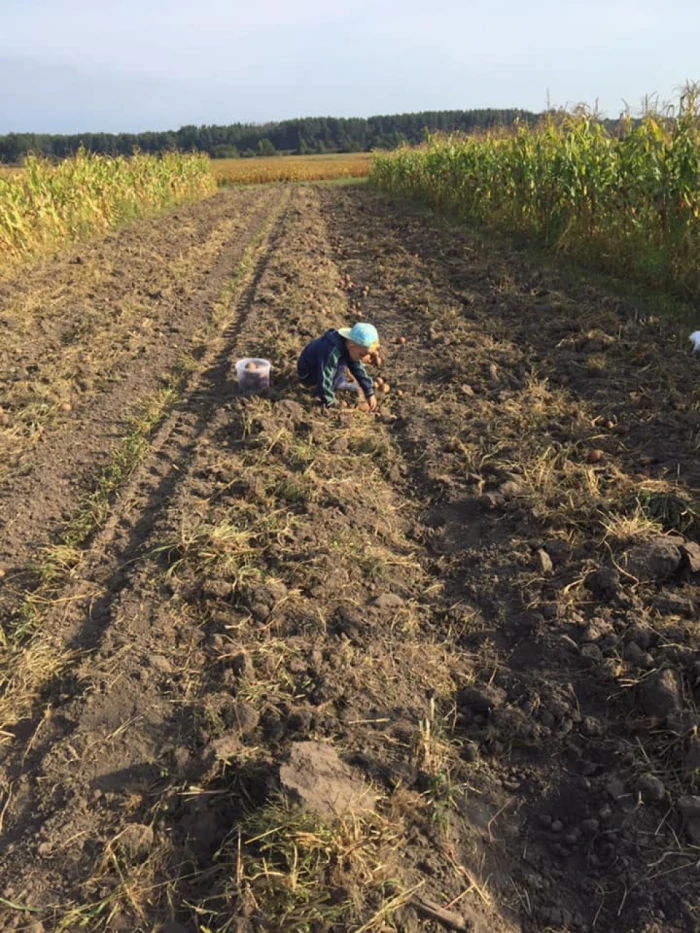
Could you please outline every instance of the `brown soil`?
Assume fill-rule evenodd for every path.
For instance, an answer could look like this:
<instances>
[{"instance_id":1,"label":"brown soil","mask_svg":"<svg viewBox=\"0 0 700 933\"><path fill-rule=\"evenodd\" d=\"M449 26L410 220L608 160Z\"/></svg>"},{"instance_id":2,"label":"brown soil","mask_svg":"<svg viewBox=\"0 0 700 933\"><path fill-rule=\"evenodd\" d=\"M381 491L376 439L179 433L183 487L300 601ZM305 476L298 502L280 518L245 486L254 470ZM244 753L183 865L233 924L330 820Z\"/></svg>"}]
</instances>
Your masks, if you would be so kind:
<instances>
[{"instance_id":1,"label":"brown soil","mask_svg":"<svg viewBox=\"0 0 700 933\"><path fill-rule=\"evenodd\" d=\"M0 483L0 589L6 657L0 670L4 745L0 749L0 930L171 931L542 931L678 933L699 929L700 769L697 616L700 576L696 361L678 351L660 326L582 281L575 283L363 188L234 191L123 231L1 285L4 469ZM296 354L313 335L357 319L375 322L383 341L379 377L391 385L380 414L319 411L294 384ZM107 487L110 466L166 376L176 397L141 437L138 457ZM260 395L240 396L232 363L247 355L272 360L272 388ZM107 488L98 519L73 535L88 500Z\"/></svg>"}]
</instances>

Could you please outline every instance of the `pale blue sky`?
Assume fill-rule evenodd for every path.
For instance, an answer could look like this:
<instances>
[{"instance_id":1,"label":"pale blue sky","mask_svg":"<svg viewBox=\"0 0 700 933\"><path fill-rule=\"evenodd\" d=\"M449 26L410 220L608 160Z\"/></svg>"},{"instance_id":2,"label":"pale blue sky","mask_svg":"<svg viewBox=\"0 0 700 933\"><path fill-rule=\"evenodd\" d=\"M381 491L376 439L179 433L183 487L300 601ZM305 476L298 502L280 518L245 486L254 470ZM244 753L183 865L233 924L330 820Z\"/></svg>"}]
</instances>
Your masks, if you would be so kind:
<instances>
[{"instance_id":1,"label":"pale blue sky","mask_svg":"<svg viewBox=\"0 0 700 933\"><path fill-rule=\"evenodd\" d=\"M598 103L607 116L617 116L626 101L636 109L646 93L673 100L684 81L700 79L700 3L696 0L481 0L342 0L210 0L197 3L192 0L0 0L0 131L66 132L177 129L180 125L264 121L316 115L356 116L425 110L515 107L539 111L551 104Z\"/></svg>"}]
</instances>

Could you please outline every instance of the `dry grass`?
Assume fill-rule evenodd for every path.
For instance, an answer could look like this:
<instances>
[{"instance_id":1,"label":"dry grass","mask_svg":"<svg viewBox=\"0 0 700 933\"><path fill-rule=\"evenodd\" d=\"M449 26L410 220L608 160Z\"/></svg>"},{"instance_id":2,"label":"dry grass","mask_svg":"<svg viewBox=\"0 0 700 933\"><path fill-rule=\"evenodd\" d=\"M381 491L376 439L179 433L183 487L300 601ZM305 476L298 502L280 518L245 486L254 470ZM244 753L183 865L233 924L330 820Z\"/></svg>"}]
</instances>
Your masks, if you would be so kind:
<instances>
[{"instance_id":1,"label":"dry grass","mask_svg":"<svg viewBox=\"0 0 700 933\"><path fill-rule=\"evenodd\" d=\"M218 184L250 184L272 182L284 182L328 180L362 178L369 175L372 157L372 153L349 153L345 154L297 156L277 156L271 157L213 160L211 164L214 177Z\"/></svg>"}]
</instances>

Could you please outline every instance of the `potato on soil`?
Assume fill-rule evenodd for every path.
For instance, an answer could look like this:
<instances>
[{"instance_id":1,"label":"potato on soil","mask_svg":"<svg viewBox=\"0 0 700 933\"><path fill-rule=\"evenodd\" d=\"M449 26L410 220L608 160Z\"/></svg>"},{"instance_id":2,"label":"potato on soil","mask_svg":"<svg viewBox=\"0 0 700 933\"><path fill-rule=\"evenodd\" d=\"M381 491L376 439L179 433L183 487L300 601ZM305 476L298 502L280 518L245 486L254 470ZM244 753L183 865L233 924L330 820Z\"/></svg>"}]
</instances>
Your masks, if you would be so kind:
<instances>
[{"instance_id":1,"label":"potato on soil","mask_svg":"<svg viewBox=\"0 0 700 933\"><path fill-rule=\"evenodd\" d=\"M391 387L388 383L384 383L381 387L381 391L385 394L387 394L391 391Z\"/></svg>"},{"instance_id":2,"label":"potato on soil","mask_svg":"<svg viewBox=\"0 0 700 933\"><path fill-rule=\"evenodd\" d=\"M369 404L365 401L362 401L357 404L357 409L361 412L369 412L370 408Z\"/></svg>"},{"instance_id":3,"label":"potato on soil","mask_svg":"<svg viewBox=\"0 0 700 933\"><path fill-rule=\"evenodd\" d=\"M595 464L599 462L603 456L603 451L599 449L591 449L588 454L586 460L587 464Z\"/></svg>"},{"instance_id":4,"label":"potato on soil","mask_svg":"<svg viewBox=\"0 0 700 933\"><path fill-rule=\"evenodd\" d=\"M396 343L400 345L405 345L406 343L406 339L404 336L400 336L396 338Z\"/></svg>"}]
</instances>

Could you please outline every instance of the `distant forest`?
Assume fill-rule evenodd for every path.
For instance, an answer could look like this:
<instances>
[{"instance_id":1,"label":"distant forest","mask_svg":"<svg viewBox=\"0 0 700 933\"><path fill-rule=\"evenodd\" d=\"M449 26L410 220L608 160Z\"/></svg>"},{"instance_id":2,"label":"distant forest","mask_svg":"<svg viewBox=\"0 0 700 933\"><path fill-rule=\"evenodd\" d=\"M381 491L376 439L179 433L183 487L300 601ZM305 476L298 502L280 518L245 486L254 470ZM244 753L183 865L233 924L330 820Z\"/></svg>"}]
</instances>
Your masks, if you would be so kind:
<instances>
[{"instance_id":1,"label":"distant forest","mask_svg":"<svg viewBox=\"0 0 700 933\"><path fill-rule=\"evenodd\" d=\"M184 126L176 131L110 134L106 133L82 133L67 135L12 133L0 137L0 163L18 163L29 153L60 159L73 155L82 147L92 152L111 155L132 155L137 149L148 154L171 150L207 152L213 158L248 157L289 153L305 154L310 153L369 151L376 148L395 148L404 143L417 144L423 139L425 131L465 132L511 125L517 120L531 124L536 122L540 115L514 109L481 109L477 110L442 111L355 118L316 117L261 124L233 124L225 126Z\"/></svg>"}]
</instances>

